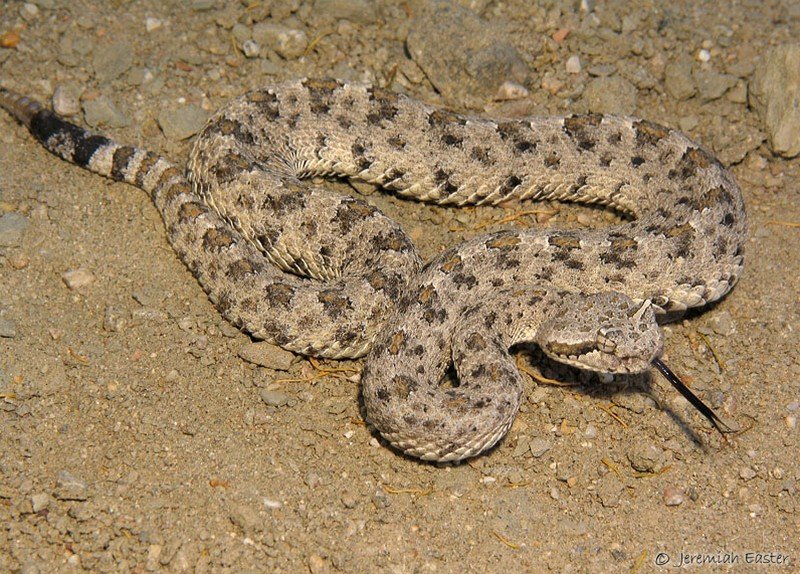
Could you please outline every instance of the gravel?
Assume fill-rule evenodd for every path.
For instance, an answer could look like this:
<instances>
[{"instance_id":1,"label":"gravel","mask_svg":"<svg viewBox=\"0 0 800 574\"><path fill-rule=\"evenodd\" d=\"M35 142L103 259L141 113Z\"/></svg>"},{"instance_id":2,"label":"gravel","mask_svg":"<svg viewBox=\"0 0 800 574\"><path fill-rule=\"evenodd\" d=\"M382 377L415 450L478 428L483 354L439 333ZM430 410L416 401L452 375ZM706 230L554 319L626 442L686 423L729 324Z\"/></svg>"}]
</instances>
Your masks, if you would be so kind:
<instances>
[{"instance_id":1,"label":"gravel","mask_svg":"<svg viewBox=\"0 0 800 574\"><path fill-rule=\"evenodd\" d=\"M501 29L480 18L470 11L454 3L443 0L435 0L417 5L407 40L407 47L412 57L448 103L480 107L496 95L503 82L510 80L523 85L527 82L529 74L527 66L513 45L506 40Z\"/></svg>"}]
</instances>

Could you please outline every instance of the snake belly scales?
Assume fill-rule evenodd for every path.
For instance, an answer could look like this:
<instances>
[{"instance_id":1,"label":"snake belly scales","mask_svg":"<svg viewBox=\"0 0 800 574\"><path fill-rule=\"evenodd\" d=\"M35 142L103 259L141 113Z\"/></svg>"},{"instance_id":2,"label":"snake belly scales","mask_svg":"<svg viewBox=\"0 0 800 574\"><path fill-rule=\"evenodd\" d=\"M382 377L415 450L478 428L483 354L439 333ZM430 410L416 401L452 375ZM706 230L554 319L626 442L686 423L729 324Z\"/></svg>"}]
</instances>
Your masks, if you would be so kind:
<instances>
[{"instance_id":1,"label":"snake belly scales","mask_svg":"<svg viewBox=\"0 0 800 574\"><path fill-rule=\"evenodd\" d=\"M523 382L509 349L519 343L535 343L552 359L597 372L638 373L658 364L664 340L656 318L718 300L734 286L742 270L746 220L742 195L730 172L714 157L680 133L645 120L596 114L516 119L489 119L463 115L369 85L332 80L301 79L250 92L226 105L210 119L194 143L185 172L155 153L118 143L68 123L29 98L0 89L0 103L53 153L88 170L146 190L163 218L170 243L226 319L256 337L308 356L339 358L367 356L362 373L362 392L367 419L390 444L407 454L427 460L460 460L486 451L505 435L520 406ZM415 248L401 227L365 201L336 194L305 180L316 175L372 182L396 194L442 205L492 205L511 200L556 200L605 206L624 216L624 223L601 229L532 229L503 231L474 238L447 250L423 266ZM453 367L459 381L454 386L441 384Z\"/></svg>"}]
</instances>

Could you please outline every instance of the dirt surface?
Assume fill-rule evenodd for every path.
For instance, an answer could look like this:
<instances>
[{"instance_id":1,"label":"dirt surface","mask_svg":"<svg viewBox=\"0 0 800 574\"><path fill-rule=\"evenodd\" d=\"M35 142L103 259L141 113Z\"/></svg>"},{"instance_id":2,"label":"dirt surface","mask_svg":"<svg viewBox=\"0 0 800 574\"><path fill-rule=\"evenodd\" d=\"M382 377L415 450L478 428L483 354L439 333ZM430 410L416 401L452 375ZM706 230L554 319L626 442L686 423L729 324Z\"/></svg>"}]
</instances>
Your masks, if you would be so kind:
<instances>
[{"instance_id":1,"label":"dirt surface","mask_svg":"<svg viewBox=\"0 0 800 574\"><path fill-rule=\"evenodd\" d=\"M791 2L583 2L545 2L479 0L463 2L514 46L529 73L506 101L485 100L483 112L504 115L564 113L620 105L646 118L685 130L731 165L746 197L751 227L744 278L722 303L667 326L667 362L739 432L724 440L656 374L601 383L596 377L558 372L523 354L520 362L570 386L530 382L522 411L505 440L493 452L458 466L424 464L396 454L370 433L359 413L358 362L314 363L258 346L224 322L168 246L159 217L144 193L71 167L47 153L5 114L0 119L0 455L0 572L501 572L655 572L684 563L689 570L746 572L798 571L800 518L798 446L800 269L798 188L800 161L774 158L744 95L761 50L800 35L800 13ZM103 132L181 160L189 141L178 139L224 101L250 88L297 76L335 76L372 81L438 103L443 79L426 77L404 43L421 3L302 0L266 2L100 2L53 0L0 5L0 82L49 103L55 89L76 123L98 123ZM409 230L427 258L468 236L509 225L595 225L609 222L609 214L548 204L457 211L421 205L373 193L370 198ZM679 61L689 76L664 72Z\"/></svg>"}]
</instances>

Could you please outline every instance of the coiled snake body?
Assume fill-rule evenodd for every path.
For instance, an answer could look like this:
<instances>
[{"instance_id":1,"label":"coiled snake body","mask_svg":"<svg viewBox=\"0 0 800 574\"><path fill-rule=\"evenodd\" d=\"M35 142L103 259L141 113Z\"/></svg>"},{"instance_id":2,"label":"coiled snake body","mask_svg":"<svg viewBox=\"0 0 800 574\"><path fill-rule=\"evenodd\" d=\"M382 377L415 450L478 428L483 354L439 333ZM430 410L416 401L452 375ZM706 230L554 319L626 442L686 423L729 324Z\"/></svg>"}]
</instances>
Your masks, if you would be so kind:
<instances>
[{"instance_id":1,"label":"coiled snake body","mask_svg":"<svg viewBox=\"0 0 800 574\"><path fill-rule=\"evenodd\" d=\"M362 381L367 418L390 443L407 453L427 460L459 460L485 451L506 433L519 407L522 383L508 349L519 342L535 342L553 359L599 372L636 373L659 363L663 340L655 316L716 301L731 289L742 271L746 221L741 192L730 174L715 158L681 134L644 120L596 115L496 120L461 115L370 86L331 80L299 80L248 93L225 106L210 119L193 146L185 173L157 154L114 142L65 122L30 99L0 90L0 104L18 118L51 152L92 171L147 190L164 219L170 242L226 318L252 334L303 354L335 358L367 356ZM494 204L512 199L551 199L609 206L630 220L601 230L538 230L506 231L476 238L452 248L423 267L411 241L398 225L364 201L343 197L302 181L312 176L345 177L375 183L398 194L447 205ZM440 384L452 364L459 384L448 388Z\"/></svg>"}]
</instances>

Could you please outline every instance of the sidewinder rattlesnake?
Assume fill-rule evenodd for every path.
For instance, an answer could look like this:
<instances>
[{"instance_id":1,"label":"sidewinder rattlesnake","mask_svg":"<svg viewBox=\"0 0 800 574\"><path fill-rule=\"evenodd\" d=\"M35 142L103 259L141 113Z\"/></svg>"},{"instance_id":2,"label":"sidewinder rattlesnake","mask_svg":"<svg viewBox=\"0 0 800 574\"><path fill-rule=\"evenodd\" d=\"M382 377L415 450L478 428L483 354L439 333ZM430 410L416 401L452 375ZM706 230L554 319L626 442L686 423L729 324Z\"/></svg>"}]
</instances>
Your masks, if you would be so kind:
<instances>
[{"instance_id":1,"label":"sidewinder rattlesnake","mask_svg":"<svg viewBox=\"0 0 800 574\"><path fill-rule=\"evenodd\" d=\"M170 242L226 319L255 336L301 354L334 358L368 356L361 376L367 419L397 449L427 460L461 460L487 450L506 433L518 410L523 383L508 349L521 342L536 342L550 358L597 372L638 373L655 366L669 377L671 373L659 359L664 341L655 317L713 302L730 291L742 271L746 221L742 195L731 174L712 156L680 133L641 119L595 115L494 120L462 115L371 86L340 81L305 79L250 92L216 112L195 142L185 172L158 155L92 134L61 119L29 98L0 89L0 103L52 152L77 165L147 191L164 219ZM445 205L495 204L513 199L548 199L606 206L628 218L625 223L598 230L507 230L476 238L451 248L423 267L414 246L400 226L363 201L336 194L303 181L312 176L344 177L371 182L398 194ZM673 376L671 382L716 425L716 416ZM459 383L450 387L440 384L452 365Z\"/></svg>"}]
</instances>

